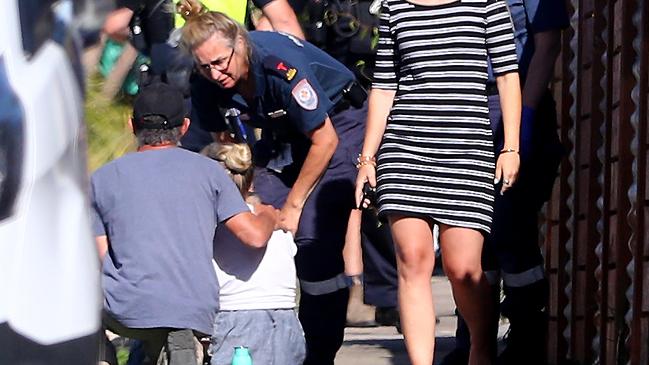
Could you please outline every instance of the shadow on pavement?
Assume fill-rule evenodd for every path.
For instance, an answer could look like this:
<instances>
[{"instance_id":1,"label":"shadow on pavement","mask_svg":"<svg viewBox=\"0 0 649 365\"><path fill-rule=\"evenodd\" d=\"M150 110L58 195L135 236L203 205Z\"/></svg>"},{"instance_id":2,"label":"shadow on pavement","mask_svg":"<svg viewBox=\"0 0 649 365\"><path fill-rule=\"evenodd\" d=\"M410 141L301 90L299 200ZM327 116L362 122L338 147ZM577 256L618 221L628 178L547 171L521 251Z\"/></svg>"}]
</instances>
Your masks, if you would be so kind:
<instances>
[{"instance_id":1,"label":"shadow on pavement","mask_svg":"<svg viewBox=\"0 0 649 365\"><path fill-rule=\"evenodd\" d=\"M364 348L363 357L367 356L369 357L378 356L384 358L387 362L380 362L381 364L402 365L406 365L410 364L407 355L404 342L402 338L397 338L393 339L358 339L345 341L344 347L360 347ZM447 353L451 351L455 344L455 337L436 337L435 361L434 364L438 364ZM363 364L371 359L366 358L360 359L356 363ZM382 353L379 356L378 352ZM390 360L386 359L387 356ZM378 361L374 363L380 363Z\"/></svg>"}]
</instances>

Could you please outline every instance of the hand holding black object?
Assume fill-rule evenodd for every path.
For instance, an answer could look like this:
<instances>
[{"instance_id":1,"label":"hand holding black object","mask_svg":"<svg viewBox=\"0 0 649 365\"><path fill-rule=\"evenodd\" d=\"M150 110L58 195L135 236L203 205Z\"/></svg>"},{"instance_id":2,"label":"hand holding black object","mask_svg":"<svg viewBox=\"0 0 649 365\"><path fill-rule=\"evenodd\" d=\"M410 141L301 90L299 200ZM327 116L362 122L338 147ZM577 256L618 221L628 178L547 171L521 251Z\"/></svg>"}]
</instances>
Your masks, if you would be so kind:
<instances>
[{"instance_id":1,"label":"hand holding black object","mask_svg":"<svg viewBox=\"0 0 649 365\"><path fill-rule=\"evenodd\" d=\"M368 182L365 182L363 186L362 192L363 194L359 205L356 209L365 209L374 204L375 200L375 197L376 193L375 188L372 188Z\"/></svg>"}]
</instances>

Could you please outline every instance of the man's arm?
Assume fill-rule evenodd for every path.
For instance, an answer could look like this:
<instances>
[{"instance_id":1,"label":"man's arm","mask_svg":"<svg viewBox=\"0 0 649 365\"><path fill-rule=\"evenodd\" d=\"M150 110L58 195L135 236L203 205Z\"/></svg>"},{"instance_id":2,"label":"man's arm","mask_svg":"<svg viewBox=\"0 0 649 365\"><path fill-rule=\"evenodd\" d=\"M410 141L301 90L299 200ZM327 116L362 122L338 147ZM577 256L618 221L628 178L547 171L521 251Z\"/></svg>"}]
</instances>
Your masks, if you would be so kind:
<instances>
[{"instance_id":1,"label":"man's arm","mask_svg":"<svg viewBox=\"0 0 649 365\"><path fill-rule=\"evenodd\" d=\"M260 248L265 247L272 233L275 229L277 220L277 211L273 207L260 204L254 207L256 213L244 212L237 214L231 217L224 222L225 226L243 243L251 247Z\"/></svg>"},{"instance_id":2,"label":"man's arm","mask_svg":"<svg viewBox=\"0 0 649 365\"><path fill-rule=\"evenodd\" d=\"M308 134L312 142L303 165L297 179L289 193L285 204L282 208L280 214L280 228L295 234L298 225L301 212L308 197L325 171L338 145L338 137L329 117L326 117L324 123Z\"/></svg>"},{"instance_id":3,"label":"man's arm","mask_svg":"<svg viewBox=\"0 0 649 365\"><path fill-rule=\"evenodd\" d=\"M263 15L259 20L259 23L256 29L263 30L270 30L281 31L295 36L301 39L305 39L305 37L296 15L293 9L290 5L287 0L272 0L261 7ZM269 24L272 29L267 29Z\"/></svg>"},{"instance_id":4,"label":"man's arm","mask_svg":"<svg viewBox=\"0 0 649 365\"><path fill-rule=\"evenodd\" d=\"M344 271L347 276L358 276L363 274L362 241L361 227L362 215L362 211L359 209L352 209L348 221L348 225L345 237L345 243L342 251L345 269Z\"/></svg>"},{"instance_id":5,"label":"man's arm","mask_svg":"<svg viewBox=\"0 0 649 365\"><path fill-rule=\"evenodd\" d=\"M555 63L561 49L561 30L553 30L536 33L534 35L534 43L535 49L529 64L528 73L523 90L523 105L536 110L543 95L546 91L553 75Z\"/></svg>"},{"instance_id":6,"label":"man's arm","mask_svg":"<svg viewBox=\"0 0 649 365\"><path fill-rule=\"evenodd\" d=\"M103 31L112 39L119 41L125 41L128 39L130 30L129 29L129 24L134 14L133 10L126 7L122 7L111 12L107 17L104 24Z\"/></svg>"},{"instance_id":7,"label":"man's arm","mask_svg":"<svg viewBox=\"0 0 649 365\"><path fill-rule=\"evenodd\" d=\"M108 244L109 246L107 235L102 235L104 236L97 236L95 237L98 254L100 261L100 263L103 262L105 256L108 250Z\"/></svg>"}]
</instances>

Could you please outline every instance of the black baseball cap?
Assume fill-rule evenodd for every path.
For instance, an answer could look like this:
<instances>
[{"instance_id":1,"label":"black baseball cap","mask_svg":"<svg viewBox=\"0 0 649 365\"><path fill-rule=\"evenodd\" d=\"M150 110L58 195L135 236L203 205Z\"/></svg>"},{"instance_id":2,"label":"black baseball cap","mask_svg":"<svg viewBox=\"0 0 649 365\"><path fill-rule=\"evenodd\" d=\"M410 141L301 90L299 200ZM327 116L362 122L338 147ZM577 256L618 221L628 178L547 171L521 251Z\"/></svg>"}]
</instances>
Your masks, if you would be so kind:
<instances>
[{"instance_id":1,"label":"black baseball cap","mask_svg":"<svg viewBox=\"0 0 649 365\"><path fill-rule=\"evenodd\" d=\"M186 115L184 98L182 92L176 88L163 82L156 82L143 87L135 98L133 112L133 123L136 129L169 129L181 126Z\"/></svg>"}]
</instances>

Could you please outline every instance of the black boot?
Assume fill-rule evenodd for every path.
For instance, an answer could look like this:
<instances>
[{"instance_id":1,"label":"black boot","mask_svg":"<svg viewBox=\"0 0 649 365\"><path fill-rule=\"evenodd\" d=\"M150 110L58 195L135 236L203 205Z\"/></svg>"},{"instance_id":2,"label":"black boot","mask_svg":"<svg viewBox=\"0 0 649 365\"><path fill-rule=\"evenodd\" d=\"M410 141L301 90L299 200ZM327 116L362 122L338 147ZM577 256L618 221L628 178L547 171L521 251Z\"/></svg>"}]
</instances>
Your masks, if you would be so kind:
<instances>
[{"instance_id":1,"label":"black boot","mask_svg":"<svg viewBox=\"0 0 649 365\"><path fill-rule=\"evenodd\" d=\"M546 308L548 284L544 279L527 286L516 288L505 288L506 297L503 303L503 314L509 319L510 327L506 340L506 347L498 358L497 364L503 365L516 364L543 365L547 364L547 335L548 317Z\"/></svg>"},{"instance_id":2,"label":"black boot","mask_svg":"<svg viewBox=\"0 0 649 365\"><path fill-rule=\"evenodd\" d=\"M468 365L470 348L470 337L468 328L463 318L456 308L455 312L457 316L457 325L455 341L455 348L444 357L440 363L440 365Z\"/></svg>"},{"instance_id":3,"label":"black boot","mask_svg":"<svg viewBox=\"0 0 649 365\"><path fill-rule=\"evenodd\" d=\"M456 345L454 349L444 357L440 364L441 365L467 365L469 361L470 346L471 346L469 329L465 321L456 308L455 312L457 316L457 325L455 341L456 341ZM490 330L492 353L495 358L497 342L498 326L500 318L499 300L500 300L500 285L495 285L491 287L491 298L493 309L491 320L491 330Z\"/></svg>"}]
</instances>

